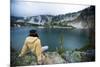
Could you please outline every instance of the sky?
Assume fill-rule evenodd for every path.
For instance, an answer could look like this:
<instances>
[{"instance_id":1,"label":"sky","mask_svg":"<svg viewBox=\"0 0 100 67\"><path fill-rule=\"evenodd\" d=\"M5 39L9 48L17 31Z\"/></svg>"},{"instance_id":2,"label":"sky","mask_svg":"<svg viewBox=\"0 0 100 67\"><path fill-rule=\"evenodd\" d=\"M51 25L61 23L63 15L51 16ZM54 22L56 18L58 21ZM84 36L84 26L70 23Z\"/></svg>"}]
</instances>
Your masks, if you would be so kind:
<instances>
[{"instance_id":1,"label":"sky","mask_svg":"<svg viewBox=\"0 0 100 67\"><path fill-rule=\"evenodd\" d=\"M80 5L76 4L78 5L72 4L63 4L59 3L61 4L57 3L51 3L37 2L31 1L17 0L12 0L11 3L11 15L14 16L20 16L21 17L26 16L30 16L45 15L56 15L70 13L79 11L88 7L90 6L88 5Z\"/></svg>"}]
</instances>

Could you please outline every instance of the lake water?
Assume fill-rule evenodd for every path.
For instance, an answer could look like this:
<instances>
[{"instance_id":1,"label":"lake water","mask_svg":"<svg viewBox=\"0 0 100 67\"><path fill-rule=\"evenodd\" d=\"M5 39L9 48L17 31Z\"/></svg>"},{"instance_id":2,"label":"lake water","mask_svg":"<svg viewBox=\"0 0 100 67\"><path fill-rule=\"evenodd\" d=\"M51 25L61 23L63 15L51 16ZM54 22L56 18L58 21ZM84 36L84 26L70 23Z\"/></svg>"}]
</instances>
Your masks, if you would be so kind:
<instances>
[{"instance_id":1,"label":"lake water","mask_svg":"<svg viewBox=\"0 0 100 67\"><path fill-rule=\"evenodd\" d=\"M51 29L43 28L37 28L27 27L23 27L21 28L11 28L11 46L17 50L20 50L22 47L24 43L26 37L28 36L30 28L31 29L36 29L38 34L39 34L39 39L40 37L43 46L46 45L50 46L49 47L49 50L54 50L58 47L60 46L60 41L63 40L63 42L64 48L69 49L74 49L83 47L85 44L86 46L86 44L89 40L88 35L88 31L83 29L68 29L62 28L64 29L60 28L57 28L53 29L55 28Z\"/></svg>"}]
</instances>

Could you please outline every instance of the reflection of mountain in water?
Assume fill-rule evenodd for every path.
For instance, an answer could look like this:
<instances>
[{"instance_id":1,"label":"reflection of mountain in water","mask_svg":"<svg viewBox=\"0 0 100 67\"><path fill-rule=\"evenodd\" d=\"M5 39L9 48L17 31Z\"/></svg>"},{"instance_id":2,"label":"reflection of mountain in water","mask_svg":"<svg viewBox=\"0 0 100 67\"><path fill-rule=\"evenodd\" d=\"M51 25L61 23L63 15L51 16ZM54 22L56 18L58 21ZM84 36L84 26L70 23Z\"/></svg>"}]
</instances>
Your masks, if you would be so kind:
<instances>
[{"instance_id":1,"label":"reflection of mountain in water","mask_svg":"<svg viewBox=\"0 0 100 67\"><path fill-rule=\"evenodd\" d=\"M76 12L66 14L56 15L57 16L49 15L42 15L36 16L22 17L17 17L11 16L11 26L16 26L20 25L21 26L36 25L43 25L58 26L66 27L71 26L77 28L90 28L94 27L95 17L95 7L93 6L91 6L83 10Z\"/></svg>"}]
</instances>

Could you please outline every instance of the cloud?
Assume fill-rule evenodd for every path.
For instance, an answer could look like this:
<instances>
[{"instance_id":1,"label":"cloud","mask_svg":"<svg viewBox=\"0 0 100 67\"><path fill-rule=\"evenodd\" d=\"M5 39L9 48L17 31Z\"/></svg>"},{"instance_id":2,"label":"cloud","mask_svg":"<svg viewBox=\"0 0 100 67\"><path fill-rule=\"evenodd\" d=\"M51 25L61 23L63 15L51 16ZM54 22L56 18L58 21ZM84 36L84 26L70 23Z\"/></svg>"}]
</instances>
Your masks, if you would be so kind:
<instances>
[{"instance_id":1,"label":"cloud","mask_svg":"<svg viewBox=\"0 0 100 67\"><path fill-rule=\"evenodd\" d=\"M34 2L30 1L32 2L28 1L30 2L21 0L20 1L16 0L18 1L14 0L11 4L11 15L18 16L28 16L41 15L46 14L53 15L64 14L74 12L76 12L83 9L87 7L88 7L90 6L82 5L78 5L68 4L64 4L50 3L36 2L32 1Z\"/></svg>"}]
</instances>

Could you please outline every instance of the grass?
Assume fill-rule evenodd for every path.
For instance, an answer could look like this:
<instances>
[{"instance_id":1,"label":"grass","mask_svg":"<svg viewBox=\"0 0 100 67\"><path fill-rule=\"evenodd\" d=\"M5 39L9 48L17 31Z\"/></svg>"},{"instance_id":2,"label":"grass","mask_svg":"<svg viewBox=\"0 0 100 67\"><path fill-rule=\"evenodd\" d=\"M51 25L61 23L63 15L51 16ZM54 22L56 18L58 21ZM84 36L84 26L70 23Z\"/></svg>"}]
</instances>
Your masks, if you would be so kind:
<instances>
[{"instance_id":1,"label":"grass","mask_svg":"<svg viewBox=\"0 0 100 67\"><path fill-rule=\"evenodd\" d=\"M64 47L64 37L62 33L61 32L59 43L60 47L56 48L56 50L61 56L63 59L63 54L65 53L66 49Z\"/></svg>"},{"instance_id":2,"label":"grass","mask_svg":"<svg viewBox=\"0 0 100 67\"><path fill-rule=\"evenodd\" d=\"M90 43L86 43L86 45L79 49L77 50L81 51L85 51L93 49L95 49L95 46Z\"/></svg>"}]
</instances>

